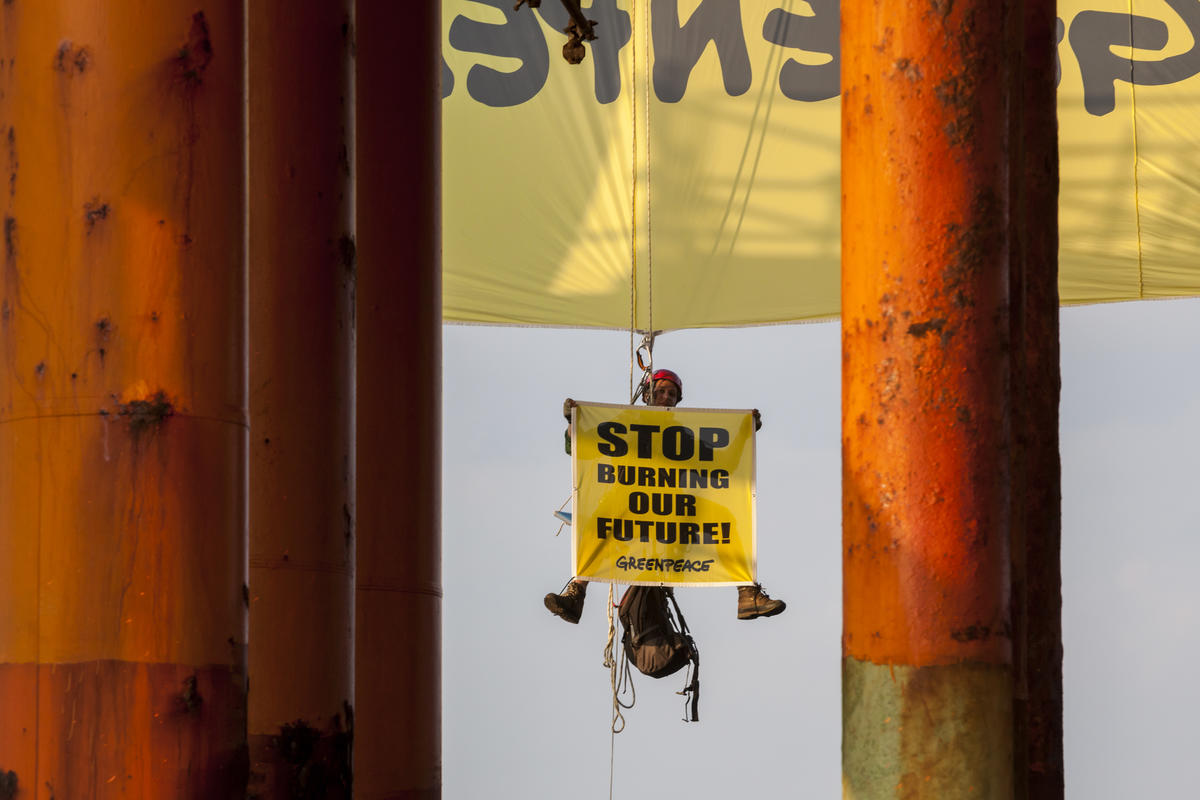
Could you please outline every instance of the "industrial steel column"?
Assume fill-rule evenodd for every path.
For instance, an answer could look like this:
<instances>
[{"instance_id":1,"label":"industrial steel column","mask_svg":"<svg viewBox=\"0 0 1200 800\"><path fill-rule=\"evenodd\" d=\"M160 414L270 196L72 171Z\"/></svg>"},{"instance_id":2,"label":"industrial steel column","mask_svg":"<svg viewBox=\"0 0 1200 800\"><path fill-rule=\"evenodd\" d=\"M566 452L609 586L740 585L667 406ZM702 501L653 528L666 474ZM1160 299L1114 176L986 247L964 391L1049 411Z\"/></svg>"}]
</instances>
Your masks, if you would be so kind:
<instances>
[{"instance_id":1,"label":"industrial steel column","mask_svg":"<svg viewBox=\"0 0 1200 800\"><path fill-rule=\"evenodd\" d=\"M441 796L441 736L440 359L441 355L440 238L440 3L398 3L391 0L358 0L356 29L358 290L357 424L358 534L356 613L356 683L355 794L361 800L388 798L436 798Z\"/></svg>"},{"instance_id":2,"label":"industrial steel column","mask_svg":"<svg viewBox=\"0 0 1200 800\"><path fill-rule=\"evenodd\" d=\"M3 150L4 261L0 308L0 783L7 798L230 798L244 796L246 781L246 395L243 101L243 9L241 0L141 2L130 0L44 0L0 5L0 146Z\"/></svg>"},{"instance_id":3,"label":"industrial steel column","mask_svg":"<svg viewBox=\"0 0 1200 800\"><path fill-rule=\"evenodd\" d=\"M1064 797L1061 608L1061 474L1058 437L1060 384L1057 205L1059 184L1056 95L1056 8L1052 0L1025 0L1022 38L1019 43L1023 68L1014 76L1015 108L1011 138L1014 209L1011 220L1020 255L1015 261L1011 284L1014 355L1014 472L1013 601L1014 663L1017 677L1014 693L1016 797L1031 800L1060 800Z\"/></svg>"},{"instance_id":4,"label":"industrial steel column","mask_svg":"<svg viewBox=\"0 0 1200 800\"><path fill-rule=\"evenodd\" d=\"M973 1L919 4L842 3L843 173L843 495L844 509L843 778L847 798L912 797L1010 798L1015 794L1010 544L1013 522L1013 373L1025 368L1013 355L1010 298L1011 265L1024 256L1014 241L1013 194L1023 175L1010 158L1014 87L1020 84L1023 5Z\"/></svg>"},{"instance_id":5,"label":"industrial steel column","mask_svg":"<svg viewBox=\"0 0 1200 800\"><path fill-rule=\"evenodd\" d=\"M257 0L249 4L250 326L250 664L249 731L252 796L350 800L352 791L354 530L353 351L355 253L352 210L351 0Z\"/></svg>"}]
</instances>

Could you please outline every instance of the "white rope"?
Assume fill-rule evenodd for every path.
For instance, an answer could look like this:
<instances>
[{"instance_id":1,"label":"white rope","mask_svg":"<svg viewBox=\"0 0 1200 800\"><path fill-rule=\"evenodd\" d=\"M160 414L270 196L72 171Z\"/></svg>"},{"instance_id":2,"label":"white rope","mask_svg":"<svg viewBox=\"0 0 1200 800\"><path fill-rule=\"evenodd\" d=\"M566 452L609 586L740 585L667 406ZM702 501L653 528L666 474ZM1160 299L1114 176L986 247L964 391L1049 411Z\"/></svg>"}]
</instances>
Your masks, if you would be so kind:
<instances>
[{"instance_id":1,"label":"white rope","mask_svg":"<svg viewBox=\"0 0 1200 800\"><path fill-rule=\"evenodd\" d=\"M604 653L604 666L610 670L610 682L612 694L612 717L610 727L610 800L612 800L615 769L615 735L623 731L625 723L618 695L618 684L619 662L614 651L616 638L616 622L614 614L614 603L615 585L610 583L608 593L607 613L608 621L608 635Z\"/></svg>"},{"instance_id":2,"label":"white rope","mask_svg":"<svg viewBox=\"0 0 1200 800\"><path fill-rule=\"evenodd\" d=\"M637 93L636 89L637 69L637 53L636 0L631 0L631 72L630 81L631 115L631 238L630 309L630 348L629 389L631 398L634 392L634 369L637 292L637 212L638 160L637 131Z\"/></svg>"},{"instance_id":3,"label":"white rope","mask_svg":"<svg viewBox=\"0 0 1200 800\"><path fill-rule=\"evenodd\" d=\"M651 106L650 77L650 62L649 47L646 46L644 56L645 61L644 68L645 104L644 113L646 132L645 138L646 172L646 239L647 253L646 266L648 278L647 292L649 349L651 370L653 363L652 353L654 332L653 311L652 227L651 168L651 138L650 115ZM650 3L645 3L644 8L644 30L650 31ZM633 22L631 17L631 33L633 26Z\"/></svg>"},{"instance_id":4,"label":"white rope","mask_svg":"<svg viewBox=\"0 0 1200 800\"><path fill-rule=\"evenodd\" d=\"M636 342L638 298L637 250L638 150L637 78L638 72L638 0L630 0L631 66L629 91L631 100L631 228L629 388L631 403L635 401L634 367L638 359L639 348ZM610 729L610 766L609 799L613 799L615 770L615 736L624 730L625 724L622 708L632 707L632 702L626 706L620 700L621 666L626 660L616 654L615 584L609 583L607 608L608 628L603 665L609 670L612 695L612 715ZM649 182L650 175L649 122L650 95L649 80L649 48L645 47L645 81L646 153L648 309L648 331L642 344L648 343L647 351L651 372L653 363L653 306L652 241L650 237ZM649 30L649 2L643 8L645 30Z\"/></svg>"}]
</instances>

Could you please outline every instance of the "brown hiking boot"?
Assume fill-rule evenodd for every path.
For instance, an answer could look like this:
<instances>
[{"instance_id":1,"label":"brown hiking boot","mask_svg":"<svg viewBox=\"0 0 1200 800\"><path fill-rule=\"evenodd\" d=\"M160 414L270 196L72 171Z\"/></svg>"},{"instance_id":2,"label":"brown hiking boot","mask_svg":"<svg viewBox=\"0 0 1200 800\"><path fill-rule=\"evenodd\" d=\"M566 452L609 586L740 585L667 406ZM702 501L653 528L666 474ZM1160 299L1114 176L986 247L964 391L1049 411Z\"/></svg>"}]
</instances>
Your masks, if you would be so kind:
<instances>
[{"instance_id":1,"label":"brown hiking boot","mask_svg":"<svg viewBox=\"0 0 1200 800\"><path fill-rule=\"evenodd\" d=\"M575 624L579 622L583 609L587 586L585 581L572 580L561 594L549 593L544 596L544 606L552 613L570 623Z\"/></svg>"},{"instance_id":2,"label":"brown hiking boot","mask_svg":"<svg viewBox=\"0 0 1200 800\"><path fill-rule=\"evenodd\" d=\"M738 605L737 618L745 620L760 617L769 617L782 613L786 607L786 603L781 600L773 599L763 591L761 585L755 584L749 586L738 586Z\"/></svg>"}]
</instances>

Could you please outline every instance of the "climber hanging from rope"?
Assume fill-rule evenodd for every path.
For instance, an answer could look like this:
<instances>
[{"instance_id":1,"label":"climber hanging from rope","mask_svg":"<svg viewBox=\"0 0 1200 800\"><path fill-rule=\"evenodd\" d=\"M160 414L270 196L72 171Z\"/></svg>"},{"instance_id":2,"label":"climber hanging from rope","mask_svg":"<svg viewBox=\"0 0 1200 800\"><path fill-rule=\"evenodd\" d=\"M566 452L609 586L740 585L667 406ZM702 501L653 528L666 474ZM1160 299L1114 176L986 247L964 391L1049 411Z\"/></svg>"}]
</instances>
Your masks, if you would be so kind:
<instances>
[{"instance_id":1,"label":"climber hanging from rope","mask_svg":"<svg viewBox=\"0 0 1200 800\"><path fill-rule=\"evenodd\" d=\"M759 584L738 587L737 617L744 620L773 616L783 612L787 606L784 601L771 598ZM578 623L582 613L588 582L577 577L572 579L561 593L547 593L544 598L545 607L554 614L571 623ZM664 368L652 372L642 396L647 405L674 407L682 400L682 379L674 372ZM563 415L570 420L575 401L569 398L564 402ZM755 409L753 413L756 430L761 427L761 417ZM570 430L567 431L566 450L570 454Z\"/></svg>"},{"instance_id":2,"label":"climber hanging from rope","mask_svg":"<svg viewBox=\"0 0 1200 800\"><path fill-rule=\"evenodd\" d=\"M597 37L594 31L597 21L588 19L582 11L579 0L562 0L562 4L571 18L567 26L563 31L568 35L568 40L563 47L563 57L569 64L576 65L582 63L586 54L583 41L594 41ZM531 9L539 8L542 0L519 0L514 6L514 11L527 4Z\"/></svg>"}]
</instances>

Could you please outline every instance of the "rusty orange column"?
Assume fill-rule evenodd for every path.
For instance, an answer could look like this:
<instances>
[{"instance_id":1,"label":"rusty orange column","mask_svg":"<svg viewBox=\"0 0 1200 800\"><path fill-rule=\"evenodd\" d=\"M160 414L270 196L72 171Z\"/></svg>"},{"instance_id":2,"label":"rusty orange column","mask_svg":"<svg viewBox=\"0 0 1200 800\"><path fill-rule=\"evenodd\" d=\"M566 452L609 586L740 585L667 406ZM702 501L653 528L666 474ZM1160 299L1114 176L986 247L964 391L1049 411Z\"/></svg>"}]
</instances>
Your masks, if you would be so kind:
<instances>
[{"instance_id":1,"label":"rusty orange column","mask_svg":"<svg viewBox=\"0 0 1200 800\"><path fill-rule=\"evenodd\" d=\"M249 699L250 793L261 797L350 798L352 793L354 528L353 353L355 247L352 211L351 1L347 0L256 0L248 5L250 316L250 694Z\"/></svg>"},{"instance_id":2,"label":"rusty orange column","mask_svg":"<svg viewBox=\"0 0 1200 800\"><path fill-rule=\"evenodd\" d=\"M1013 65L1020 48L1009 13L1020 14L1019 5L963 1L910 4L842 3L843 349L843 501L844 505L843 784L846 798L1010 798L1013 792L1012 659L1010 605L1010 538L1011 352L1008 297L1012 248L1008 140Z\"/></svg>"},{"instance_id":3,"label":"rusty orange column","mask_svg":"<svg viewBox=\"0 0 1200 800\"><path fill-rule=\"evenodd\" d=\"M135 2L67 0L0 4L0 139L4 152L4 260L0 299L0 704L0 769L15 800L38 798L231 798L244 796L246 781L246 459L243 12L241 0Z\"/></svg>"},{"instance_id":4,"label":"rusty orange column","mask_svg":"<svg viewBox=\"0 0 1200 800\"><path fill-rule=\"evenodd\" d=\"M440 3L397 3L387 0L356 1L357 214L358 249L357 470L358 549L357 553L355 794L361 800L392 798L437 798L441 796L441 732L440 359L441 355L440 236Z\"/></svg>"}]
</instances>

